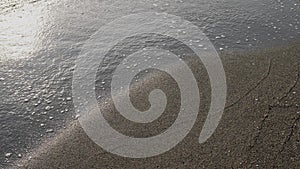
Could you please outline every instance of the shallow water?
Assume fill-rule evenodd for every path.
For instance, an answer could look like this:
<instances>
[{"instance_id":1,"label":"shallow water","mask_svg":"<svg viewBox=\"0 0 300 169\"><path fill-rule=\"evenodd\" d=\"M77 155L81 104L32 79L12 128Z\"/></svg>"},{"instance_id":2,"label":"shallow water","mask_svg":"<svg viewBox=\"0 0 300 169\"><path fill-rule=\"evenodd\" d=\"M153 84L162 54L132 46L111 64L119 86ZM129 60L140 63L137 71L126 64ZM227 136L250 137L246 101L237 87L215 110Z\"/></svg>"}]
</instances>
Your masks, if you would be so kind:
<instances>
[{"instance_id":1,"label":"shallow water","mask_svg":"<svg viewBox=\"0 0 300 169\"><path fill-rule=\"evenodd\" d=\"M102 26L118 18L129 14L152 11L165 12L182 17L201 28L219 51L239 51L243 52L280 46L285 46L299 42L300 36L300 2L295 0L283 1L263 0L259 1L233 0L222 1L218 0L208 1L191 0L185 1L178 0L162 1L155 0L151 1L142 0L137 2L132 0L118 1L107 0L101 1L56 1L1 1L0 6L1 11L0 22L0 92L1 96L0 113L0 167L5 166L16 159L23 158L24 154L35 146L46 137L53 135L66 124L68 120L76 119L71 97L71 80L74 67L74 61L84 41ZM156 38L155 43L173 43L164 39ZM137 39L131 38L125 43L134 46ZM107 59L107 65L116 61L112 59ZM5 153L12 153L11 157L5 157Z\"/></svg>"}]
</instances>

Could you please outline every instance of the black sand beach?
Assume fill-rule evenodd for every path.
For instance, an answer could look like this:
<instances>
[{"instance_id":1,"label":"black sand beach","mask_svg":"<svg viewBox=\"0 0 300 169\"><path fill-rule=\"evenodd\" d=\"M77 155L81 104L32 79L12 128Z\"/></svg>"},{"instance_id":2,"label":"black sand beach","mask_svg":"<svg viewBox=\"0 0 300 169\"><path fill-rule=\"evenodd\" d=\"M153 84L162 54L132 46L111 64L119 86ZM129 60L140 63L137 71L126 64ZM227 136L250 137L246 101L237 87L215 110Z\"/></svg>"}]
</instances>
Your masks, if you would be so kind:
<instances>
[{"instance_id":1,"label":"black sand beach","mask_svg":"<svg viewBox=\"0 0 300 169\"><path fill-rule=\"evenodd\" d=\"M300 94L299 70L300 60L300 4L297 0L285 1L264 0L258 1L228 0L224 1L214 0L174 0L153 1L143 0L124 0L120 1L108 0L73 0L47 0L6 0L0 3L0 144L0 168L300 168L300 153ZM72 82L76 59L79 55L84 44L98 29L119 18L127 15L150 11L175 15L197 26L210 40L221 57L226 75L227 85L227 94L226 108L215 132L205 143L199 144L198 139L210 106L211 97L208 73L200 60L189 58L188 64L196 78L200 93L200 103L198 117L191 131L184 140L171 150L158 156L141 159L124 158L107 152L92 141L85 133L79 123L72 96ZM132 104L139 110L143 111L149 108L148 96L151 90L158 88L164 91L169 101L165 111L160 118L148 124L130 123L117 112L110 98L109 83L95 83L99 106L106 119L114 129L126 135L141 138L160 134L174 123L180 108L180 95L178 86L172 77L160 71L153 71L139 75L140 79L132 84L130 92ZM148 35L139 37L133 36L124 40L114 47L115 49L102 65L110 71L120 60L119 53L138 48L146 42L154 46L172 46L188 58L191 54L183 46L165 37ZM109 72L100 73L99 79L111 77ZM128 26L137 24L128 22Z\"/></svg>"},{"instance_id":2,"label":"black sand beach","mask_svg":"<svg viewBox=\"0 0 300 169\"><path fill-rule=\"evenodd\" d=\"M245 55L229 53L223 53L222 58L227 77L229 95L224 114L217 130L209 140L203 144L199 144L197 140L206 115L208 99L205 95L210 93L205 87L201 88L202 104L196 124L189 135L177 146L170 151L159 156L143 159L137 159L125 158L108 153L90 140L76 121L70 124L66 129L62 129L55 137L48 140L29 154L31 160L22 160L16 163L27 168L271 168L296 168L300 165L299 161L300 113L300 100L299 96L300 88L299 77L300 51L299 44L288 48L267 50L263 52ZM149 134L155 131L158 126L153 124L144 128L140 127L138 131L133 131L129 128L121 125L119 130L128 134ZM141 84L147 88L157 84L163 88L171 84L162 76L155 75L151 80ZM110 103L101 106L105 114L114 114L114 109ZM168 119L172 119L172 113L177 111L175 106L171 106L169 111L173 112L164 118L164 124L169 123ZM199 87L206 83L205 74L201 70L198 75L205 78L199 80ZM143 107L141 100L137 106ZM173 99L176 104L176 97L169 97ZM134 90L139 90L137 86Z\"/></svg>"}]
</instances>

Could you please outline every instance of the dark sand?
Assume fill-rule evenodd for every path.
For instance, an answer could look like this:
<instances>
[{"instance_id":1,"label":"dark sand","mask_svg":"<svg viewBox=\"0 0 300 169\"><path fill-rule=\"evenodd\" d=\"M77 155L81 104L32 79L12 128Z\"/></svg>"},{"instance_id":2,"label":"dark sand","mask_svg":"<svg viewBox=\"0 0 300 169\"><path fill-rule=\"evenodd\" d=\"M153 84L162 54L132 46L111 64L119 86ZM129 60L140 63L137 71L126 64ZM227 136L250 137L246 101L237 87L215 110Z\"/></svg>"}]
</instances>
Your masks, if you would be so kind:
<instances>
[{"instance_id":1,"label":"dark sand","mask_svg":"<svg viewBox=\"0 0 300 169\"><path fill-rule=\"evenodd\" d=\"M196 77L201 77L198 82L200 87L201 97L200 111L197 121L189 134L183 141L170 151L158 156L142 159L123 158L106 152L89 139L77 121L71 122L68 128L64 129L52 139L48 140L38 148L34 150L22 161L18 161L17 164L26 168L151 168L300 168L300 85L299 80L300 44L295 46L281 49L272 49L258 53L247 54L221 53L222 59L227 77L228 93L226 108L218 128L210 139L203 144L198 144L198 138L209 107L209 84L207 75L204 68L200 67L197 61L191 63ZM147 109L148 104L135 98L146 101L147 94L141 94L141 89L146 92L155 86L159 87L169 93L168 99L173 99L167 108L167 112L157 121L146 126L126 123L122 118L113 115L115 111L110 101L107 105L101 106L108 121L112 120L112 125L124 134L143 137L158 134L164 127L168 127L176 117L178 98L178 89L170 77L164 74L154 75L146 78L142 83L133 85L132 95L134 96L132 100L138 109ZM117 122L119 126L113 124ZM27 160L30 155L31 159Z\"/></svg>"}]
</instances>

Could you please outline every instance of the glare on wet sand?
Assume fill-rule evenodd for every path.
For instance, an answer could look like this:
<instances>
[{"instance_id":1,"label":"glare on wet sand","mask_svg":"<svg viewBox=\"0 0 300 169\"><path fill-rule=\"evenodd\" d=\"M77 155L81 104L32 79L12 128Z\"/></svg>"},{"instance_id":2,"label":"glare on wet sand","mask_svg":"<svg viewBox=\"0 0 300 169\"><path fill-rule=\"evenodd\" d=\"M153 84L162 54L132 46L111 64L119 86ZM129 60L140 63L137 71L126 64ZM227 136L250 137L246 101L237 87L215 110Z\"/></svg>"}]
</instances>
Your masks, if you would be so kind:
<instances>
[{"instance_id":1,"label":"glare on wet sand","mask_svg":"<svg viewBox=\"0 0 300 169\"><path fill-rule=\"evenodd\" d=\"M24 6L18 9L15 9L15 11L6 13L0 16L0 60L15 59L25 58L30 56L34 52L35 47L38 43L38 35L44 23L43 13L46 7L42 5L30 4L24 4Z\"/></svg>"}]
</instances>

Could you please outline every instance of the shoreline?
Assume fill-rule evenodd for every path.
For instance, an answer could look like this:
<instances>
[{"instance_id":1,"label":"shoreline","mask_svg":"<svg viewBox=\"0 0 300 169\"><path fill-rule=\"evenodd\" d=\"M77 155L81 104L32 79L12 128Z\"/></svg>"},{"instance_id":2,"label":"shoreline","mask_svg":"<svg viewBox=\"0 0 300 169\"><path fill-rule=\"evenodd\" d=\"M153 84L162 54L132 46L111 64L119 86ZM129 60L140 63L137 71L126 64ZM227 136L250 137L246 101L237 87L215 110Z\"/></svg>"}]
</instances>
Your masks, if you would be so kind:
<instances>
[{"instance_id":1,"label":"shoreline","mask_svg":"<svg viewBox=\"0 0 300 169\"><path fill-rule=\"evenodd\" d=\"M299 95L293 93L300 93L299 74L297 66L300 64L300 45L286 48L260 52L259 54L249 54L242 56L239 54L220 54L224 66L228 81L228 99L225 111L220 124L214 134L208 141L203 144L199 145L197 139L204 121L207 108L206 104L200 105L201 111L196 123L191 132L183 141L170 151L158 156L142 159L136 159L124 158L107 153L88 138L77 121L71 122L66 129L62 129L58 134L44 143L32 152L16 163L21 164L26 168L108 168L112 167L117 168L138 168L142 166L145 168L177 168L240 167L287 167L292 168L300 165L299 158L299 151L293 147L300 147L296 138L300 136L300 130L294 127L300 124L299 106L300 100ZM204 96L210 90L205 90L201 93L204 103L208 103L209 99ZM286 128L291 129L282 135L279 134ZM107 112L112 111L111 107L107 106ZM198 77L202 77L203 73L200 72ZM165 81L159 81L164 86ZM151 86L156 80L147 85ZM32 160L27 160L30 155Z\"/></svg>"}]
</instances>

